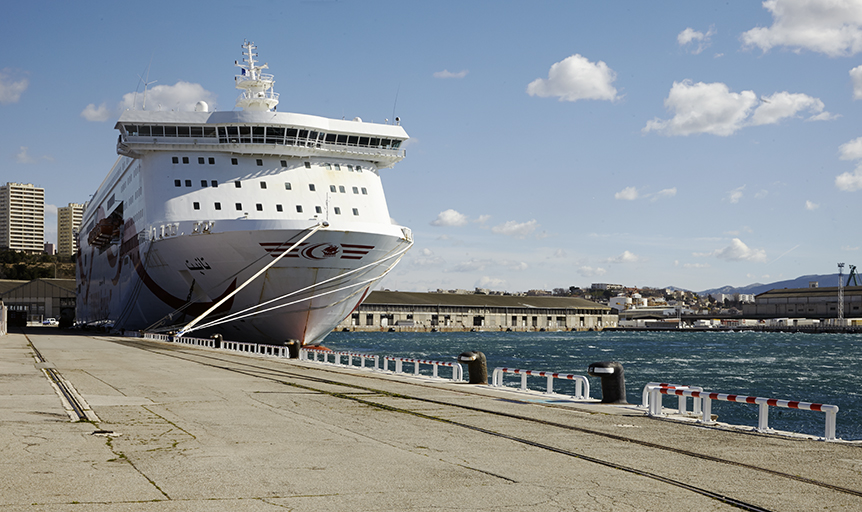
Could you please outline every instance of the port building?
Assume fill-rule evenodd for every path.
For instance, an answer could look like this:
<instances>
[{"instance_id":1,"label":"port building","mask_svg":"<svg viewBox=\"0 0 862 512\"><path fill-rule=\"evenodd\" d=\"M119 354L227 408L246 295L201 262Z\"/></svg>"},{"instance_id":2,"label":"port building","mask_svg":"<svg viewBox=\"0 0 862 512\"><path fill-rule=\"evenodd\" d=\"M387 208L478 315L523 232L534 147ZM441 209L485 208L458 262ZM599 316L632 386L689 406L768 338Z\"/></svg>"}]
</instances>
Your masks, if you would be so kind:
<instances>
[{"instance_id":1,"label":"port building","mask_svg":"<svg viewBox=\"0 0 862 512\"><path fill-rule=\"evenodd\" d=\"M372 291L361 305L338 326L338 330L361 331L393 330L398 331L532 331L574 330L598 330L608 327L616 327L618 318L609 307L580 298L568 297L405 292L389 291Z\"/></svg>"},{"instance_id":2,"label":"port building","mask_svg":"<svg viewBox=\"0 0 862 512\"><path fill-rule=\"evenodd\" d=\"M0 299L8 309L9 325L24 325L28 322L41 322L46 318L66 319L69 326L74 321L76 298L75 290L77 282L73 279L51 279L46 278L29 281L0 280Z\"/></svg>"},{"instance_id":3,"label":"port building","mask_svg":"<svg viewBox=\"0 0 862 512\"><path fill-rule=\"evenodd\" d=\"M70 203L65 207L58 208L58 212L57 221L58 255L63 256L70 256L76 253L78 248L77 239L77 233L80 228L84 204Z\"/></svg>"},{"instance_id":4,"label":"port building","mask_svg":"<svg viewBox=\"0 0 862 512\"><path fill-rule=\"evenodd\" d=\"M41 253L44 249L44 189L30 184L10 183L0 186L0 249L23 251L29 253Z\"/></svg>"},{"instance_id":5,"label":"port building","mask_svg":"<svg viewBox=\"0 0 862 512\"><path fill-rule=\"evenodd\" d=\"M747 318L781 318L779 317L822 319L838 318L839 287L810 287L809 288L781 289L775 289L756 295L754 304L743 304L743 316ZM844 302L843 313L845 318L857 318L862 317L862 286L850 286L844 287L843 294Z\"/></svg>"}]
</instances>

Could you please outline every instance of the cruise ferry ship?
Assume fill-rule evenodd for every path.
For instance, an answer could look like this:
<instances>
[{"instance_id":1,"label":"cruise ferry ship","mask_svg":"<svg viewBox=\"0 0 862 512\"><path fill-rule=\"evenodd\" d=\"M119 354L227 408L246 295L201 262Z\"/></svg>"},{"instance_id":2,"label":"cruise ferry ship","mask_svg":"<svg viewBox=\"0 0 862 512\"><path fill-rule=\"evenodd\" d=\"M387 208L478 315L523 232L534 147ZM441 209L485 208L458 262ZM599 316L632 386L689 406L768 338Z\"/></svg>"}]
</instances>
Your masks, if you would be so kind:
<instances>
[{"instance_id":1,"label":"cruise ferry ship","mask_svg":"<svg viewBox=\"0 0 862 512\"><path fill-rule=\"evenodd\" d=\"M379 173L404 159L407 134L397 120L383 124L277 112L278 94L273 91L274 79L258 62L255 44L245 41L235 85L241 92L234 111L211 111L205 101L198 102L194 111L125 111L116 123L118 159L86 207L81 225L77 261L77 323L127 330L168 330L199 337L222 334L226 339L276 343L298 340L304 344L318 342L361 302L373 285L393 268L413 243L411 230L391 222Z\"/></svg>"}]
</instances>

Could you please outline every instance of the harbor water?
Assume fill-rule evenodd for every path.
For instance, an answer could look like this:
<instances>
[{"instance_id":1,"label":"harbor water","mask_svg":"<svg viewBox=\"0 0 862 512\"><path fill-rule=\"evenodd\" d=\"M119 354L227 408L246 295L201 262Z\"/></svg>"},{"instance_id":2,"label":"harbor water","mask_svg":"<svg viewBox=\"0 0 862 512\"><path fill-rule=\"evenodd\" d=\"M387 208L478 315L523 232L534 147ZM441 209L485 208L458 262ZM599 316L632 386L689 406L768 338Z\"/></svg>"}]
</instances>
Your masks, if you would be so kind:
<instances>
[{"instance_id":1,"label":"harbor water","mask_svg":"<svg viewBox=\"0 0 862 512\"><path fill-rule=\"evenodd\" d=\"M489 376L494 366L586 375L589 364L601 361L617 361L624 365L628 402L640 405L643 387L649 382L665 382L702 387L706 391L838 405L837 438L862 441L862 334L822 334L735 332L462 332L455 333L335 332L326 337L325 345L334 350L448 361L454 361L459 353L469 350L480 350L487 356ZM769 425L772 429L823 436L825 413L769 407ZM758 418L757 405L713 401L712 410L720 422L756 427ZM555 392L574 394L574 382L556 381ZM546 385L545 378L528 378L529 388L542 391ZM590 378L593 398L601 398L600 379ZM508 376L505 385L520 386L519 376ZM665 407L676 408L677 398L665 397Z\"/></svg>"}]
</instances>

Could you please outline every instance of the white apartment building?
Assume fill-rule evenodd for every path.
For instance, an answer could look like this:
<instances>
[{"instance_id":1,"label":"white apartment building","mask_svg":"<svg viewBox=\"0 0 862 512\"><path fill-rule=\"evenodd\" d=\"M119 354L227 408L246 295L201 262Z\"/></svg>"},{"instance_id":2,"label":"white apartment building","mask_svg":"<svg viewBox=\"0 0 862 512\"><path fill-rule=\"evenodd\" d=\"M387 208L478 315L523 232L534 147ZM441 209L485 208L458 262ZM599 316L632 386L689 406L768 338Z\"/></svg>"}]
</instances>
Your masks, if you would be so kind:
<instances>
[{"instance_id":1,"label":"white apartment building","mask_svg":"<svg viewBox=\"0 0 862 512\"><path fill-rule=\"evenodd\" d=\"M44 249L44 189L30 184L10 183L0 186L0 249L8 249L40 254Z\"/></svg>"},{"instance_id":2,"label":"white apartment building","mask_svg":"<svg viewBox=\"0 0 862 512\"><path fill-rule=\"evenodd\" d=\"M78 248L76 233L80 228L84 204L70 203L65 207L58 208L57 226L58 248L58 254L62 256L70 256L76 253Z\"/></svg>"}]
</instances>

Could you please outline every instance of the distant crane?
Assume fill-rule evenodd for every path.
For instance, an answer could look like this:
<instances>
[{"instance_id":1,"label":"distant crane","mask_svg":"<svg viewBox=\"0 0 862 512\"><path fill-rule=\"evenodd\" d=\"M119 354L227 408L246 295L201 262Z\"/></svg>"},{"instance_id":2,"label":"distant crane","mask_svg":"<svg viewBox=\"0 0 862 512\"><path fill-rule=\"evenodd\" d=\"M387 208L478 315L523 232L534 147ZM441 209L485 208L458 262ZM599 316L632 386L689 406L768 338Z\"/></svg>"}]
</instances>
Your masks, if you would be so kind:
<instances>
[{"instance_id":1,"label":"distant crane","mask_svg":"<svg viewBox=\"0 0 862 512\"><path fill-rule=\"evenodd\" d=\"M848 276L845 286L850 286L852 281L854 286L861 286L857 278L858 276L855 265L849 265L850 270Z\"/></svg>"}]
</instances>

